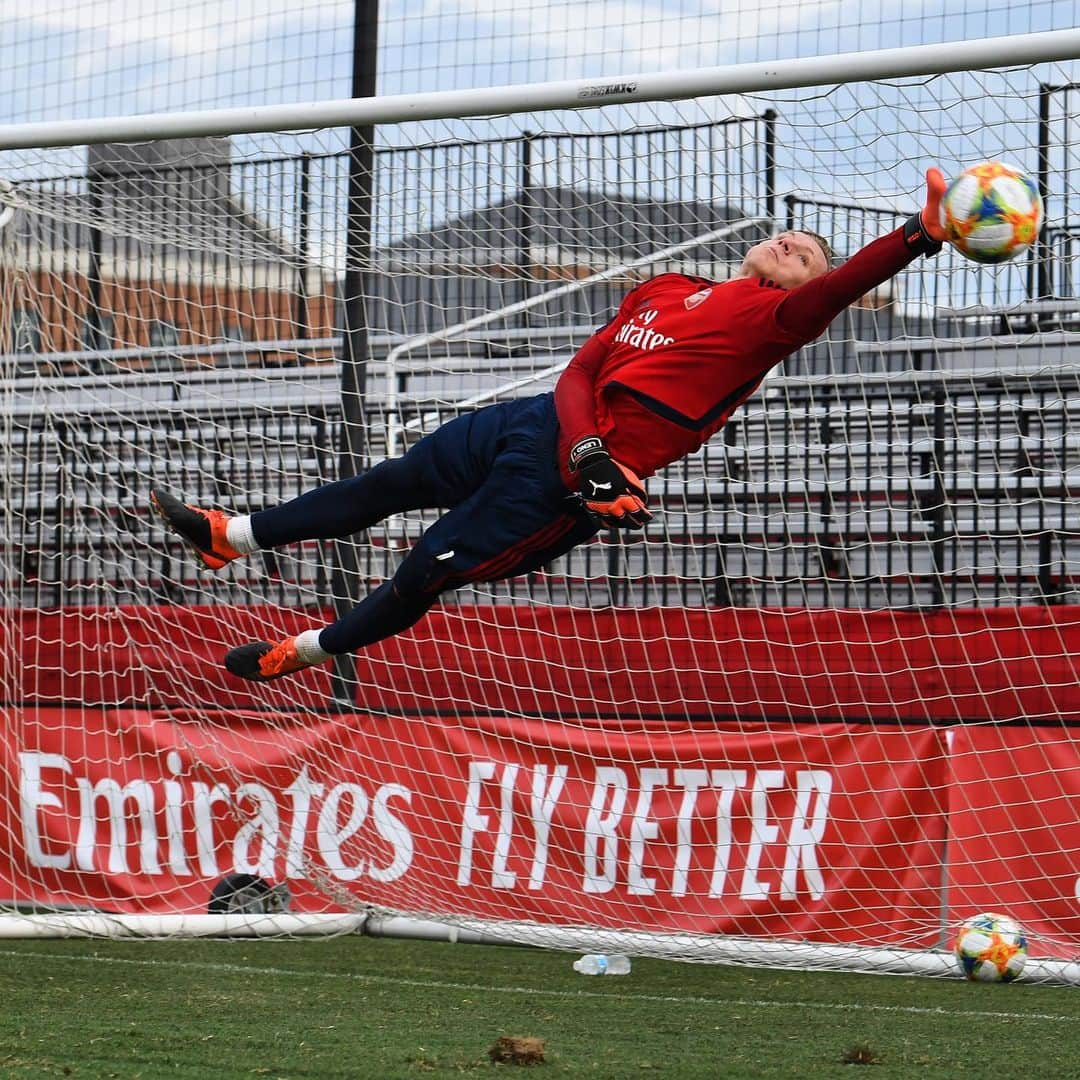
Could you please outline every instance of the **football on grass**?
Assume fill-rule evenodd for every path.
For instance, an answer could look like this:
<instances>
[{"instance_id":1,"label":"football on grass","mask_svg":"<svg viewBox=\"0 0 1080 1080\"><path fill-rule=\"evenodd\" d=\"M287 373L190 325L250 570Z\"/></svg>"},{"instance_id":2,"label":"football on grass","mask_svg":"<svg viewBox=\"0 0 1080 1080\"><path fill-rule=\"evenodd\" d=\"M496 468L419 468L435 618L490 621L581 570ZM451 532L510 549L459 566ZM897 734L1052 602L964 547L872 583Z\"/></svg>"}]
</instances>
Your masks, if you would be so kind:
<instances>
[{"instance_id":1,"label":"football on grass","mask_svg":"<svg viewBox=\"0 0 1080 1080\"><path fill-rule=\"evenodd\" d=\"M1027 954L1027 944L1023 928L1010 916L994 913L982 913L967 919L959 928L954 945L954 952L962 972L969 980L991 982L1009 982L1017 978L1023 969Z\"/></svg>"}]
</instances>

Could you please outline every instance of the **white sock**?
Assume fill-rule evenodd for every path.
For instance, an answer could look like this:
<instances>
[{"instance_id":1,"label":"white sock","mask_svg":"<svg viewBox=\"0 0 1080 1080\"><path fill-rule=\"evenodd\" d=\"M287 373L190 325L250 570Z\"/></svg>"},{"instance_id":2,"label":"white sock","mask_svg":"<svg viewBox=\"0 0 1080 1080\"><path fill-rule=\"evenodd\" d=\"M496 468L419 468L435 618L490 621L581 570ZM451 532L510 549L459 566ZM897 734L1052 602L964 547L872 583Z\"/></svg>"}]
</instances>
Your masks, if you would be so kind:
<instances>
[{"instance_id":1,"label":"white sock","mask_svg":"<svg viewBox=\"0 0 1080 1080\"><path fill-rule=\"evenodd\" d=\"M330 658L331 654L325 651L319 643L322 628L303 631L295 637L294 642L298 658L309 664L320 664Z\"/></svg>"},{"instance_id":2,"label":"white sock","mask_svg":"<svg viewBox=\"0 0 1080 1080\"><path fill-rule=\"evenodd\" d=\"M226 540L233 549L244 555L250 554L258 550L260 546L255 539L253 534L250 515L238 515L228 519L226 530Z\"/></svg>"}]
</instances>

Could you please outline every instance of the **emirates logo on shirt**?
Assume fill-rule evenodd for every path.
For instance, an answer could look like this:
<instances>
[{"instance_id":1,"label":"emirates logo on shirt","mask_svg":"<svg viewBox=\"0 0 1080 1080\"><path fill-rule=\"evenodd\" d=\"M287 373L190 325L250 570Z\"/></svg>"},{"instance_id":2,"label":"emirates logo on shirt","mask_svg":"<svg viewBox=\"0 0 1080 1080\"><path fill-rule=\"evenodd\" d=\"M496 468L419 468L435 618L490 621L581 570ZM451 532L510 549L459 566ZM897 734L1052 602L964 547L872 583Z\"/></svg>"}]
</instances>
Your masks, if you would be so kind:
<instances>
[{"instance_id":1,"label":"emirates logo on shirt","mask_svg":"<svg viewBox=\"0 0 1080 1080\"><path fill-rule=\"evenodd\" d=\"M692 310L708 299L712 292L712 288L705 288L685 298L684 302L685 306L688 310Z\"/></svg>"}]
</instances>

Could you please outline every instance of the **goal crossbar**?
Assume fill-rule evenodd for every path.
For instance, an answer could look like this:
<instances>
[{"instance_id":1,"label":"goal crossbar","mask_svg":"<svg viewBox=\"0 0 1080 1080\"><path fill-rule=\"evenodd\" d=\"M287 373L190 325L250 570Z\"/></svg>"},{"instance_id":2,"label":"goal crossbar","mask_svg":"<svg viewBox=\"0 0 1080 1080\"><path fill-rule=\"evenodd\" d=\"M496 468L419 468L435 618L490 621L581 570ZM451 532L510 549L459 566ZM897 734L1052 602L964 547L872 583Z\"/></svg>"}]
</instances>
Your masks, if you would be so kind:
<instances>
[{"instance_id":1,"label":"goal crossbar","mask_svg":"<svg viewBox=\"0 0 1080 1080\"><path fill-rule=\"evenodd\" d=\"M0 150L36 148L202 136L217 136L498 115L617 104L819 86L836 83L924 76L1080 58L1080 28L834 55L602 78L562 80L484 88L302 103L75 120L0 125Z\"/></svg>"}]
</instances>

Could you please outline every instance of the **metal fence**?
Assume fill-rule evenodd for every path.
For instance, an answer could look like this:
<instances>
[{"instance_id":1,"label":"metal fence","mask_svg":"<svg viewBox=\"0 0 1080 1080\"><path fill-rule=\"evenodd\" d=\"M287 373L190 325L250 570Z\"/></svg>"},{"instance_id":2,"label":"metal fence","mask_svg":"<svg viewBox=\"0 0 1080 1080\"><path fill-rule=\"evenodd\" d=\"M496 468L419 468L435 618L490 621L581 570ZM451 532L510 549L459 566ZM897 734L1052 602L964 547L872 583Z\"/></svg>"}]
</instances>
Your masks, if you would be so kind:
<instances>
[{"instance_id":1,"label":"metal fence","mask_svg":"<svg viewBox=\"0 0 1080 1080\"><path fill-rule=\"evenodd\" d=\"M759 116L683 126L590 133L526 132L514 137L384 148L375 152L370 245L349 252L348 153L343 151L231 161L227 140L183 140L173 148L92 147L86 175L27 181L22 185L44 212L17 218L13 230L37 269L53 279L27 304L5 315L10 337L28 370L58 351L201 344L248 339L325 337L342 329L345 312L339 277L347 267L359 273L364 324L371 333L421 334L527 298L555 278L628 260L742 216L773 218L789 228L809 228L829 238L841 259L898 224L909 211L777 192L777 158L783 155L783 118L768 110ZM826 346L807 351L792 371L854 370L847 342L926 334L933 311L1074 295L1077 226L1070 199L1070 86L1041 89L1040 184L1062 192L1047 203L1049 223L1035 252L1003 274L965 262L962 273L950 273L959 257L949 252L907 270L898 291L875 307L851 309ZM626 286L616 282L584 291L541 317L545 322L585 323L605 319ZM724 248L686 252L678 262L707 275L735 263L757 235L748 233ZM76 287L57 284L74 266L85 279ZM133 276L130 289L114 284L124 267ZM284 362L258 353L257 362Z\"/></svg>"},{"instance_id":2,"label":"metal fence","mask_svg":"<svg viewBox=\"0 0 1080 1080\"><path fill-rule=\"evenodd\" d=\"M551 603L891 607L1076 602L1080 533L1075 507L1080 478L1080 410L1075 363L1068 376L947 382L948 366L979 359L964 343L987 335L988 323L964 314L945 315L941 276L928 263L902 300L845 312L828 337L789 360L784 393L760 396L707 447L650 482L658 517L643 537L589 544L545 573L484 590L481 600L524 594ZM360 263L369 327L402 336L470 317L543 288L542 274L572 270L578 257L629 259L751 211L776 217L776 117L769 114L747 120L608 134L551 134L380 151L376 159L376 215L370 252L344 252L347 154L157 167L154 191L139 188L140 170L97 157L88 177L33 183L57 212L18 222L20 241L39 253L41 271L61 273L71 252L87 251L85 287L78 296L40 297L44 324L63 328L72 371L86 373L88 354L106 364L106 344L147 347L141 335L160 315L111 307L101 271L104 260L137 263L156 296L180 293L180 234L197 230L204 243L183 248L185 278L214 278L222 259L253 284L261 267L276 267L281 302L271 327L279 338L316 339L336 322L318 312L319 264ZM185 603L204 598L178 546L154 531L144 504L150 480L166 482L189 498L249 511L333 478L343 428L335 372L295 372L294 389L319 383L326 391L277 408L214 404L15 411L5 452L4 594L30 607L108 602ZM215 595L236 602L268 599L292 606L326 602L334 560L328 544L267 555L225 575ZM897 210L791 196L782 204L786 225L828 235L842 257L903 219ZM358 548L359 591L386 577L426 519L417 516L373 533ZM542 316L551 330L605 318L626 286L612 284ZM188 297L186 307L202 311L200 327L179 327L180 344L159 344L153 357L191 357L185 333L204 344L230 338L204 300ZM420 372L401 388L403 424L465 395L420 384L437 376ZM943 379L874 384L867 375L944 368ZM490 375L498 348L489 342L470 358L472 381ZM267 351L238 346L219 355L267 363ZM369 382L365 424L378 425L381 403ZM1072 231L1048 234L1050 251L1071 251ZM176 373L176 388L200 376ZM835 377L826 392L813 375Z\"/></svg>"},{"instance_id":3,"label":"metal fence","mask_svg":"<svg viewBox=\"0 0 1080 1080\"><path fill-rule=\"evenodd\" d=\"M516 137L386 148L373 155L373 207L369 244L349 251L348 152L231 161L228 140L194 139L147 145L91 147L86 174L22 181L19 188L36 212L19 212L9 232L31 278L30 296L6 316L16 351L27 353L26 368L59 351L198 344L256 338L317 338L342 327L341 273L349 269L361 273L363 315L371 333L419 334L525 298L551 279L623 262L738 218L771 214L775 199L775 119L774 115L683 126L589 133L524 133ZM618 285L576 296L576 308L551 313L550 318L595 319L609 309ZM737 256L745 241L726 251L687 253L709 265Z\"/></svg>"}]
</instances>

